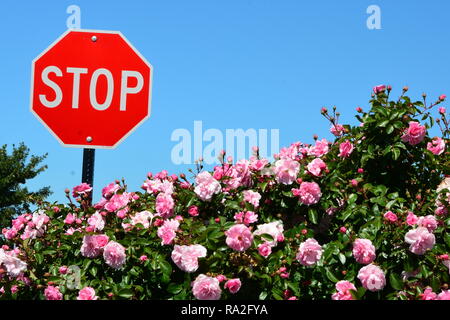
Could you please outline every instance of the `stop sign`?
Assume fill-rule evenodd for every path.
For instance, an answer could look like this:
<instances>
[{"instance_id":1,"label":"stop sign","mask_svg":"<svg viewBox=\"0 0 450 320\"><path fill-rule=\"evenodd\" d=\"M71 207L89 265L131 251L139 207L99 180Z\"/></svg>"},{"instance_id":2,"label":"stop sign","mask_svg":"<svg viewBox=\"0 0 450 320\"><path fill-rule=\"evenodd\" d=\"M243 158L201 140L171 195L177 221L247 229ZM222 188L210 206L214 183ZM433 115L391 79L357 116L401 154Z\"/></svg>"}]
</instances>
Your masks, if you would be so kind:
<instances>
[{"instance_id":1,"label":"stop sign","mask_svg":"<svg viewBox=\"0 0 450 320\"><path fill-rule=\"evenodd\" d=\"M148 62L128 41L120 32L110 31L76 30L78 31L67 31L35 59L32 63L31 86L31 111L64 146L91 148L114 148L150 116L151 106L152 67Z\"/></svg>"}]
</instances>

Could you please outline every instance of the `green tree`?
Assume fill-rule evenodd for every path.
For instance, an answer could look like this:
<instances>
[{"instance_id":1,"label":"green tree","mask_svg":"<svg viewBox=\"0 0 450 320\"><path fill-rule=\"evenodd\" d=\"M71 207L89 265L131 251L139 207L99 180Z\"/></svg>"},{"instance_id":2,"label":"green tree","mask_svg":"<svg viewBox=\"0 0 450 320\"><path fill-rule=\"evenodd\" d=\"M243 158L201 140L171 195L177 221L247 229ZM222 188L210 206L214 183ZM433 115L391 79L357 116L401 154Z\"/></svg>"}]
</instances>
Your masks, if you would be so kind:
<instances>
[{"instance_id":1,"label":"green tree","mask_svg":"<svg viewBox=\"0 0 450 320\"><path fill-rule=\"evenodd\" d=\"M47 169L47 165L41 165L42 161L46 158L47 154L40 156L31 155L29 158L30 149L24 143L20 143L17 147L13 145L11 154L8 154L7 145L3 145L0 149L0 227L4 227L9 226L11 217L17 214L20 214L30 210L30 206L43 200L51 194L50 187L44 187L34 192L29 191L25 185L26 181L34 178L40 173Z\"/></svg>"}]
</instances>

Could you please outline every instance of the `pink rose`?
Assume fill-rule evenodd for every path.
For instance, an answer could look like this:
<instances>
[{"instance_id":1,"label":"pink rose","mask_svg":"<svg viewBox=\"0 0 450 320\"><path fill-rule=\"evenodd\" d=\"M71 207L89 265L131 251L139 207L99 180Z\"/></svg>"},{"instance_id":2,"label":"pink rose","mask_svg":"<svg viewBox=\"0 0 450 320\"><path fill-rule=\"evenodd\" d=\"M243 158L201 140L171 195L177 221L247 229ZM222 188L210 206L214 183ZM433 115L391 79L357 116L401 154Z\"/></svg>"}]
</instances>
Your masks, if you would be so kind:
<instances>
[{"instance_id":1,"label":"pink rose","mask_svg":"<svg viewBox=\"0 0 450 320\"><path fill-rule=\"evenodd\" d=\"M66 274L68 269L68 267L66 266L61 266L59 269L59 273L62 274Z\"/></svg>"},{"instance_id":2,"label":"pink rose","mask_svg":"<svg viewBox=\"0 0 450 320\"><path fill-rule=\"evenodd\" d=\"M178 221L173 219L168 219L170 220L165 220L161 227L159 227L157 233L158 237L162 239L162 245L170 245L176 236L176 231L177 231L179 227L179 223Z\"/></svg>"},{"instance_id":3,"label":"pink rose","mask_svg":"<svg viewBox=\"0 0 450 320\"><path fill-rule=\"evenodd\" d=\"M444 107L440 107L438 110L440 114L444 115L446 113L446 109Z\"/></svg>"},{"instance_id":4,"label":"pink rose","mask_svg":"<svg viewBox=\"0 0 450 320\"><path fill-rule=\"evenodd\" d=\"M239 251L244 251L248 249L252 245L253 237L252 233L248 227L242 224L236 224L226 231L225 232L226 237L227 235L226 242L227 245L234 250Z\"/></svg>"},{"instance_id":5,"label":"pink rose","mask_svg":"<svg viewBox=\"0 0 450 320\"><path fill-rule=\"evenodd\" d=\"M321 192L320 188L318 184L314 182L302 182L299 189L293 189L294 194L298 195L299 197L300 202L301 202L306 205L312 205L318 203L322 195Z\"/></svg>"},{"instance_id":6,"label":"pink rose","mask_svg":"<svg viewBox=\"0 0 450 320\"><path fill-rule=\"evenodd\" d=\"M417 223L419 219L413 212L409 211L408 214L407 218L406 220L407 224L411 226L416 224Z\"/></svg>"},{"instance_id":7,"label":"pink rose","mask_svg":"<svg viewBox=\"0 0 450 320\"><path fill-rule=\"evenodd\" d=\"M427 143L427 150L431 151L434 155L440 155L444 152L445 148L445 141L442 139L438 137L434 137L432 141Z\"/></svg>"},{"instance_id":8,"label":"pink rose","mask_svg":"<svg viewBox=\"0 0 450 320\"><path fill-rule=\"evenodd\" d=\"M193 205L191 205L188 209L188 211L189 215L194 216L192 217L197 216L199 215L199 211L197 206Z\"/></svg>"},{"instance_id":9,"label":"pink rose","mask_svg":"<svg viewBox=\"0 0 450 320\"><path fill-rule=\"evenodd\" d=\"M70 213L68 213L64 221L65 224L69 224L69 225L73 223L74 221L75 223L76 217L76 216Z\"/></svg>"},{"instance_id":10,"label":"pink rose","mask_svg":"<svg viewBox=\"0 0 450 320\"><path fill-rule=\"evenodd\" d=\"M337 282L335 286L337 291L337 292L332 295L332 300L354 300L353 296L351 295L350 290L355 290L356 292L356 287L352 283L344 280Z\"/></svg>"},{"instance_id":11,"label":"pink rose","mask_svg":"<svg viewBox=\"0 0 450 320\"><path fill-rule=\"evenodd\" d=\"M105 199L109 199L111 197L119 190L120 190L120 185L113 182L113 183L108 184L107 186L102 189L102 194Z\"/></svg>"},{"instance_id":12,"label":"pink rose","mask_svg":"<svg viewBox=\"0 0 450 320\"><path fill-rule=\"evenodd\" d=\"M201 273L192 283L192 292L196 299L201 300L219 300L221 296L221 291L220 287L219 282L216 278L209 277Z\"/></svg>"},{"instance_id":13,"label":"pink rose","mask_svg":"<svg viewBox=\"0 0 450 320\"><path fill-rule=\"evenodd\" d=\"M424 291L420 296L421 296L421 300L436 300L437 296L437 294L432 291L432 288L427 287Z\"/></svg>"},{"instance_id":14,"label":"pink rose","mask_svg":"<svg viewBox=\"0 0 450 320\"><path fill-rule=\"evenodd\" d=\"M195 272L198 268L198 258L205 257L207 252L206 248L201 245L192 245L188 246L184 245L183 246L175 245L171 255L173 262L183 271L190 273Z\"/></svg>"},{"instance_id":15,"label":"pink rose","mask_svg":"<svg viewBox=\"0 0 450 320\"><path fill-rule=\"evenodd\" d=\"M160 215L163 218L168 218L172 216L173 214L174 204L175 206L174 201L171 195L163 193L159 193L157 197L156 198L156 202L155 206L156 210Z\"/></svg>"},{"instance_id":16,"label":"pink rose","mask_svg":"<svg viewBox=\"0 0 450 320\"><path fill-rule=\"evenodd\" d=\"M79 291L79 296L78 294L77 300L97 300L98 298L95 294L95 290L91 287L85 287Z\"/></svg>"},{"instance_id":17,"label":"pink rose","mask_svg":"<svg viewBox=\"0 0 450 320\"><path fill-rule=\"evenodd\" d=\"M104 248L103 256L105 260L106 263L111 267L115 269L120 269L124 264L126 259L125 248L120 244L114 241L110 241Z\"/></svg>"},{"instance_id":18,"label":"pink rose","mask_svg":"<svg viewBox=\"0 0 450 320\"><path fill-rule=\"evenodd\" d=\"M385 219L391 222L396 222L398 219L397 215L392 212L393 211L389 211L385 213L384 216Z\"/></svg>"},{"instance_id":19,"label":"pink rose","mask_svg":"<svg viewBox=\"0 0 450 320\"><path fill-rule=\"evenodd\" d=\"M251 190L245 190L243 193L244 197L244 201L245 201L251 204L256 208L259 206L259 202L261 198L261 195L257 192L255 192Z\"/></svg>"},{"instance_id":20,"label":"pink rose","mask_svg":"<svg viewBox=\"0 0 450 320\"><path fill-rule=\"evenodd\" d=\"M97 211L90 217L89 216L88 222L89 226L93 227L92 228L92 231L97 231L95 230L102 231L105 225L105 222L102 215Z\"/></svg>"},{"instance_id":21,"label":"pink rose","mask_svg":"<svg viewBox=\"0 0 450 320\"><path fill-rule=\"evenodd\" d=\"M79 185L74 187L72 193L73 197L76 197L90 193L92 191L92 187L88 184L87 183L83 183Z\"/></svg>"},{"instance_id":22,"label":"pink rose","mask_svg":"<svg viewBox=\"0 0 450 320\"><path fill-rule=\"evenodd\" d=\"M83 238L83 243L81 249L81 253L84 257L93 258L94 258L101 254L102 251L104 247L107 243L109 239L109 237L105 235L95 235L91 236L86 234Z\"/></svg>"},{"instance_id":23,"label":"pink rose","mask_svg":"<svg viewBox=\"0 0 450 320\"><path fill-rule=\"evenodd\" d=\"M438 294L437 299L438 300L450 300L450 290L442 290L441 293Z\"/></svg>"},{"instance_id":24,"label":"pink rose","mask_svg":"<svg viewBox=\"0 0 450 320\"><path fill-rule=\"evenodd\" d=\"M311 155L316 157L320 157L328 153L329 151L329 142L325 139L321 139L323 140L317 140L315 144L315 146L311 147L310 148L308 151L308 155Z\"/></svg>"},{"instance_id":25,"label":"pink rose","mask_svg":"<svg viewBox=\"0 0 450 320\"><path fill-rule=\"evenodd\" d=\"M259 254L265 258L269 256L271 253L272 252L270 244L268 242L264 242L258 246L258 250Z\"/></svg>"},{"instance_id":26,"label":"pink rose","mask_svg":"<svg viewBox=\"0 0 450 320\"><path fill-rule=\"evenodd\" d=\"M373 92L376 94L378 94L385 91L386 87L385 85L380 85L373 87Z\"/></svg>"},{"instance_id":27,"label":"pink rose","mask_svg":"<svg viewBox=\"0 0 450 320\"><path fill-rule=\"evenodd\" d=\"M355 259L358 263L364 264L368 264L372 263L375 259L376 257L375 248L372 243L369 239L356 239L354 242L353 246L353 250L352 252Z\"/></svg>"},{"instance_id":28,"label":"pink rose","mask_svg":"<svg viewBox=\"0 0 450 320\"><path fill-rule=\"evenodd\" d=\"M317 177L321 176L322 172L326 170L327 168L327 166L324 161L319 158L317 158L313 160L307 165L307 170L313 175Z\"/></svg>"},{"instance_id":29,"label":"pink rose","mask_svg":"<svg viewBox=\"0 0 450 320\"><path fill-rule=\"evenodd\" d=\"M386 284L385 274L377 265L370 264L361 268L358 273L357 277L361 282L364 288L372 292L382 290Z\"/></svg>"},{"instance_id":30,"label":"pink rose","mask_svg":"<svg viewBox=\"0 0 450 320\"><path fill-rule=\"evenodd\" d=\"M241 287L241 282L239 278L234 278L236 279L231 279L226 282L224 286L224 288L229 290L230 292L230 293L234 294L238 292Z\"/></svg>"},{"instance_id":31,"label":"pink rose","mask_svg":"<svg viewBox=\"0 0 450 320\"><path fill-rule=\"evenodd\" d=\"M330 132L334 135L338 137L340 136L344 133L345 129L342 125L338 124L334 125L332 125L330 129Z\"/></svg>"},{"instance_id":32,"label":"pink rose","mask_svg":"<svg viewBox=\"0 0 450 320\"><path fill-rule=\"evenodd\" d=\"M139 260L142 262L144 262L148 260L148 257L145 255L141 255L143 256L140 256Z\"/></svg>"},{"instance_id":33,"label":"pink rose","mask_svg":"<svg viewBox=\"0 0 450 320\"><path fill-rule=\"evenodd\" d=\"M44 295L47 301L48 300L62 300L63 298L63 296L58 287L55 287L51 285L49 285L44 291Z\"/></svg>"},{"instance_id":34,"label":"pink rose","mask_svg":"<svg viewBox=\"0 0 450 320\"><path fill-rule=\"evenodd\" d=\"M419 218L417 223L418 225L419 226L427 228L429 232L432 232L437 228L438 224L437 220L436 219L433 215L427 215L427 216Z\"/></svg>"},{"instance_id":35,"label":"pink rose","mask_svg":"<svg viewBox=\"0 0 450 320\"><path fill-rule=\"evenodd\" d=\"M300 169L300 165L297 161L289 159L283 159L275 162L273 169L275 176L277 182L281 184L289 185L293 183L297 177Z\"/></svg>"},{"instance_id":36,"label":"pink rose","mask_svg":"<svg viewBox=\"0 0 450 320\"><path fill-rule=\"evenodd\" d=\"M312 266L316 264L320 259L323 251L322 248L316 240L312 238L308 238L306 241L301 243L298 252L296 256L296 258L302 265L307 266Z\"/></svg>"},{"instance_id":37,"label":"pink rose","mask_svg":"<svg viewBox=\"0 0 450 320\"><path fill-rule=\"evenodd\" d=\"M350 155L353 151L354 147L352 143L348 140L345 141L339 145L339 149L340 153L339 152L338 156L344 158L351 156Z\"/></svg>"},{"instance_id":38,"label":"pink rose","mask_svg":"<svg viewBox=\"0 0 450 320\"><path fill-rule=\"evenodd\" d=\"M421 142L424 138L426 134L426 127L421 125L418 122L412 121L409 122L409 127L405 130L403 135L401 138L404 142L408 142L411 145L415 145Z\"/></svg>"},{"instance_id":39,"label":"pink rose","mask_svg":"<svg viewBox=\"0 0 450 320\"><path fill-rule=\"evenodd\" d=\"M439 100L442 101L446 99L446 95L444 94L443 94L439 96Z\"/></svg>"},{"instance_id":40,"label":"pink rose","mask_svg":"<svg viewBox=\"0 0 450 320\"><path fill-rule=\"evenodd\" d=\"M427 250L432 249L435 243L435 236L429 232L427 228L423 227L419 227L409 231L405 236L405 242L410 244L410 251L415 254L419 255L423 255Z\"/></svg>"},{"instance_id":41,"label":"pink rose","mask_svg":"<svg viewBox=\"0 0 450 320\"><path fill-rule=\"evenodd\" d=\"M196 185L194 191L201 200L206 201L210 201L213 195L219 193L221 190L221 185L209 172L205 171L198 174L195 179Z\"/></svg>"},{"instance_id":42,"label":"pink rose","mask_svg":"<svg viewBox=\"0 0 450 320\"><path fill-rule=\"evenodd\" d=\"M284 230L283 225L281 221L273 221L273 222L257 225L257 229L254 233L255 236L260 236L265 237L262 235L267 234L269 235L274 239L270 241L266 241L266 243L270 245L272 247L276 246L278 242L280 242L284 241L284 236L283 234Z\"/></svg>"}]
</instances>

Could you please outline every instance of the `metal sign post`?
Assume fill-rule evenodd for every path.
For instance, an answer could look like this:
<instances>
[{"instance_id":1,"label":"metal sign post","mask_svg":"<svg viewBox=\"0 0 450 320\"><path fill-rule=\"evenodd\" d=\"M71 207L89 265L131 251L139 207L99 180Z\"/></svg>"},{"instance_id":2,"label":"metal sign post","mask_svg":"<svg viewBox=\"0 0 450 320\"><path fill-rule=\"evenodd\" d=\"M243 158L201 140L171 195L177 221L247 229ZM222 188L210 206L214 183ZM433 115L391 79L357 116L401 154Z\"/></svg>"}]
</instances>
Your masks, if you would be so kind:
<instances>
[{"instance_id":1,"label":"metal sign post","mask_svg":"<svg viewBox=\"0 0 450 320\"><path fill-rule=\"evenodd\" d=\"M93 188L94 171L95 159L95 149L91 149L85 148L83 150L83 156L82 177L82 183L86 183L88 184ZM89 200L89 204L92 204L92 198L93 190L92 190L89 195L88 202Z\"/></svg>"}]
</instances>

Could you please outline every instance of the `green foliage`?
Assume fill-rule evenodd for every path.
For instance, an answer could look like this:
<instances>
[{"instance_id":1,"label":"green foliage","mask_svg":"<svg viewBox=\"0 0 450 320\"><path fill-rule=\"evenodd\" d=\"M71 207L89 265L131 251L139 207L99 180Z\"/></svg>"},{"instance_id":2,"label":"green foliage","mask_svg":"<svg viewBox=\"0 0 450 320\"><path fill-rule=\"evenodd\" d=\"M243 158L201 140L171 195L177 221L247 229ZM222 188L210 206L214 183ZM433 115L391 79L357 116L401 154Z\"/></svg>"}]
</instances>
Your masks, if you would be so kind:
<instances>
[{"instance_id":1,"label":"green foliage","mask_svg":"<svg viewBox=\"0 0 450 320\"><path fill-rule=\"evenodd\" d=\"M30 150L22 143L18 146L12 146L12 152L8 154L7 146L3 145L0 149L0 227L6 227L10 222L11 218L15 215L20 214L26 211L30 211L30 205L39 203L51 194L49 187L44 187L36 191L29 191L25 185L27 181L34 178L48 167L40 164L48 155L38 156L33 155L29 156Z\"/></svg>"}]
</instances>

